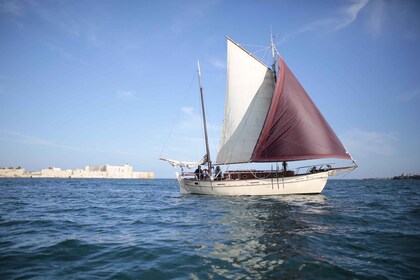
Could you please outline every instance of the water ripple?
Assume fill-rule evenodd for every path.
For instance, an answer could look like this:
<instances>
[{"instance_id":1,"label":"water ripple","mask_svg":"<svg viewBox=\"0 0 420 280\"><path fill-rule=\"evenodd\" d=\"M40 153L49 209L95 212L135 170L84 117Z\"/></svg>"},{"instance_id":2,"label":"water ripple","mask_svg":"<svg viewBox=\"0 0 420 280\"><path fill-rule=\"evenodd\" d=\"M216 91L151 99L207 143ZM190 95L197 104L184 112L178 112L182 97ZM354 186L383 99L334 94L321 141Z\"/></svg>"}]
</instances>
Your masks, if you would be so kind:
<instances>
[{"instance_id":1,"label":"water ripple","mask_svg":"<svg viewBox=\"0 0 420 280\"><path fill-rule=\"evenodd\" d=\"M212 197L180 194L175 180L150 180L0 179L0 279L28 278L51 279L140 279L316 279L418 279L420 275L420 212L419 183L415 181L379 181L345 180L329 181L324 193L320 195L311 195L268 197Z\"/></svg>"}]
</instances>

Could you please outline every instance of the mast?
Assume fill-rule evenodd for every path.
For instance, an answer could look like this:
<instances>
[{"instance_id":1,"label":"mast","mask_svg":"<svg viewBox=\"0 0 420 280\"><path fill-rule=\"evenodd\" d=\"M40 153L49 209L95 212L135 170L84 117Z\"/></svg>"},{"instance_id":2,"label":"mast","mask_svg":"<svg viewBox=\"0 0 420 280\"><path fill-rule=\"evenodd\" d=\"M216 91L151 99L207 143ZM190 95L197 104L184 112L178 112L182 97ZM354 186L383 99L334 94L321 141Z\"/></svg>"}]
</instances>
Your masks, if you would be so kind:
<instances>
[{"instance_id":1,"label":"mast","mask_svg":"<svg viewBox=\"0 0 420 280\"><path fill-rule=\"evenodd\" d=\"M202 84L201 77L201 73L199 61L198 62L198 74L200 93L201 101L203 120L203 124L205 137L206 151L207 156L208 172L210 177L211 175L211 163L209 146L208 141L208 137L206 121L205 109L204 104L204 100Z\"/></svg>"},{"instance_id":2,"label":"mast","mask_svg":"<svg viewBox=\"0 0 420 280\"><path fill-rule=\"evenodd\" d=\"M272 69L274 81L275 83L277 79L276 74L276 63L275 52L276 48L275 47L273 38L274 38L272 34L271 26L270 25L270 30L271 44L272 60Z\"/></svg>"}]
</instances>

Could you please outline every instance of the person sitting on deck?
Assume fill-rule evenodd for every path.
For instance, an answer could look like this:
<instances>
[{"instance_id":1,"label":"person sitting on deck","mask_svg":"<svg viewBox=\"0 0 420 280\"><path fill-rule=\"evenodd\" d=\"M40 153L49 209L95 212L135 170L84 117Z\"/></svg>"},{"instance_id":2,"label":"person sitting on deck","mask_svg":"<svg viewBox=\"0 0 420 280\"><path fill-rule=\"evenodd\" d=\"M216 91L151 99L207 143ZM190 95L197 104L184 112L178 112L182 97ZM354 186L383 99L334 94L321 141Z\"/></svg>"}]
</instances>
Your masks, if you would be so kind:
<instances>
[{"instance_id":1,"label":"person sitting on deck","mask_svg":"<svg viewBox=\"0 0 420 280\"><path fill-rule=\"evenodd\" d=\"M222 180L222 172L220 168L220 166L216 166L215 171L215 180Z\"/></svg>"},{"instance_id":2,"label":"person sitting on deck","mask_svg":"<svg viewBox=\"0 0 420 280\"><path fill-rule=\"evenodd\" d=\"M196 179L203 179L203 174L200 164L197 169L196 169L194 173L195 173Z\"/></svg>"},{"instance_id":3,"label":"person sitting on deck","mask_svg":"<svg viewBox=\"0 0 420 280\"><path fill-rule=\"evenodd\" d=\"M209 178L209 174L208 169L205 169L203 170L202 179L208 179Z\"/></svg>"}]
</instances>

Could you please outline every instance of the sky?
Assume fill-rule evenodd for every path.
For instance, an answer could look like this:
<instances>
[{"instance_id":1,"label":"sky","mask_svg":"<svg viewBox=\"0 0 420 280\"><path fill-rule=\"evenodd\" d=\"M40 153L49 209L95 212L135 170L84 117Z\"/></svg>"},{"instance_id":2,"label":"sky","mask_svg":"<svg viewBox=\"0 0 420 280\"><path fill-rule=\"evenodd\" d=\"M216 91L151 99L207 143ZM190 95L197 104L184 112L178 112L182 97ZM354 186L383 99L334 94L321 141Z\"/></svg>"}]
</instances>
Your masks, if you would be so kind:
<instances>
[{"instance_id":1,"label":"sky","mask_svg":"<svg viewBox=\"0 0 420 280\"><path fill-rule=\"evenodd\" d=\"M219 0L94 1L0 0L0 167L20 166L31 172L52 166L64 169L82 168L86 165L116 165L129 164L137 171L153 171L157 178L174 178L175 169L167 163L157 160L159 156L193 162L201 159L205 152L201 121L196 61L200 60L211 149L214 157L217 151L223 118L223 110L226 87L226 35L268 63L270 55L263 49L270 45L270 26L273 32L278 51L306 90L359 166L345 178L367 178L395 176L403 172L420 174L420 2L403 0L284 1L276 0L235 1Z\"/></svg>"}]
</instances>

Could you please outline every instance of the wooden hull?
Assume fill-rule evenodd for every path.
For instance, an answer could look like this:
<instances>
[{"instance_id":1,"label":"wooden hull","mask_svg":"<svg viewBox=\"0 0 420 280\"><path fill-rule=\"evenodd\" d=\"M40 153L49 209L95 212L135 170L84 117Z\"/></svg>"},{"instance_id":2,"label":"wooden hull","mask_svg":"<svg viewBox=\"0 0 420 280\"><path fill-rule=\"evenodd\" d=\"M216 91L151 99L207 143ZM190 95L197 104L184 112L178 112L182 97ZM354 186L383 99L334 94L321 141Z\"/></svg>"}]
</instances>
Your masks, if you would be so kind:
<instances>
[{"instance_id":1,"label":"wooden hull","mask_svg":"<svg viewBox=\"0 0 420 280\"><path fill-rule=\"evenodd\" d=\"M206 180L199 180L190 178L186 178L181 175L177 175L181 193L185 193L209 195L224 195L228 196L249 195L276 195L299 194L320 194L324 188L330 172L326 171L312 174L297 175L292 177L259 179L233 180L212 181Z\"/></svg>"}]
</instances>

